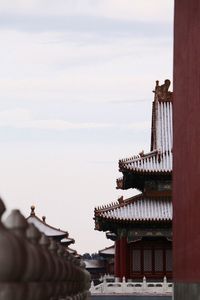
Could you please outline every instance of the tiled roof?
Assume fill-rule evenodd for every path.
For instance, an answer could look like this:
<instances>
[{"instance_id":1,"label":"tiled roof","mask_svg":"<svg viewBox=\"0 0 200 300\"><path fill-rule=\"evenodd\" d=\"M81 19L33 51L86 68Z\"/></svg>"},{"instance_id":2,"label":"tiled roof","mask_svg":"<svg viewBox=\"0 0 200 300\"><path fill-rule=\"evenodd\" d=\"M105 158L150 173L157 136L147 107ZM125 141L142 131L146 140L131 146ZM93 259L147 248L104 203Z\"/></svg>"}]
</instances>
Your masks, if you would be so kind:
<instances>
[{"instance_id":1,"label":"tiled roof","mask_svg":"<svg viewBox=\"0 0 200 300\"><path fill-rule=\"evenodd\" d=\"M132 157L119 160L119 170L122 172L159 172L163 173L167 172L172 172L172 149L173 141L172 118L172 93L168 91L169 84L166 91L165 85L158 86L158 81L155 89L155 98L153 103L152 112L152 121L151 144L151 152L145 154L142 152L138 155Z\"/></svg>"},{"instance_id":2,"label":"tiled roof","mask_svg":"<svg viewBox=\"0 0 200 300\"><path fill-rule=\"evenodd\" d=\"M116 204L118 203L104 207L95 210L95 217L98 217L110 220L117 221L139 222L142 221L172 221L172 206L171 197L147 197L141 194Z\"/></svg>"},{"instance_id":3,"label":"tiled roof","mask_svg":"<svg viewBox=\"0 0 200 300\"><path fill-rule=\"evenodd\" d=\"M172 171L172 151L167 151L163 152L159 151L154 151L147 154L140 156L135 156L128 159L123 159L119 161L119 168L122 172L126 170L127 171L144 172L161 172L163 173Z\"/></svg>"},{"instance_id":4,"label":"tiled roof","mask_svg":"<svg viewBox=\"0 0 200 300\"><path fill-rule=\"evenodd\" d=\"M45 218L44 216L42 221L39 217L38 218L35 214L35 208L33 205L31 208L31 213L29 217L27 219L28 223L32 223L33 224L43 233L47 236L49 237L53 237L64 238L65 236L68 237L68 232L66 231L61 230L53 227L47 224L45 220Z\"/></svg>"},{"instance_id":5,"label":"tiled roof","mask_svg":"<svg viewBox=\"0 0 200 300\"><path fill-rule=\"evenodd\" d=\"M77 253L77 251L71 248L67 247L66 249L69 253L73 255L77 258L81 258L81 255Z\"/></svg>"},{"instance_id":6,"label":"tiled roof","mask_svg":"<svg viewBox=\"0 0 200 300\"><path fill-rule=\"evenodd\" d=\"M112 246L104 248L105 249L99 250L99 254L102 255L102 254L105 255L114 255L115 253L115 247L113 244Z\"/></svg>"},{"instance_id":7,"label":"tiled roof","mask_svg":"<svg viewBox=\"0 0 200 300\"><path fill-rule=\"evenodd\" d=\"M75 240L71 238L65 237L60 241L61 243L61 244L65 245L66 244L70 244L75 243Z\"/></svg>"},{"instance_id":8,"label":"tiled roof","mask_svg":"<svg viewBox=\"0 0 200 300\"><path fill-rule=\"evenodd\" d=\"M154 128L151 129L155 132L152 132L152 141L151 148L159 151L162 153L164 153L172 150L173 140L172 119L172 101L170 101L160 102L159 100L155 100L153 106L153 113L155 117L155 120L152 120L152 127L156 126L154 130Z\"/></svg>"},{"instance_id":9,"label":"tiled roof","mask_svg":"<svg viewBox=\"0 0 200 300\"><path fill-rule=\"evenodd\" d=\"M95 259L96 260L92 259L84 259L84 262L86 266L86 269L100 269L105 268L105 264L103 260L99 260Z\"/></svg>"},{"instance_id":10,"label":"tiled roof","mask_svg":"<svg viewBox=\"0 0 200 300\"><path fill-rule=\"evenodd\" d=\"M77 254L77 251L71 248L68 247L66 248L69 253L72 254Z\"/></svg>"}]
</instances>

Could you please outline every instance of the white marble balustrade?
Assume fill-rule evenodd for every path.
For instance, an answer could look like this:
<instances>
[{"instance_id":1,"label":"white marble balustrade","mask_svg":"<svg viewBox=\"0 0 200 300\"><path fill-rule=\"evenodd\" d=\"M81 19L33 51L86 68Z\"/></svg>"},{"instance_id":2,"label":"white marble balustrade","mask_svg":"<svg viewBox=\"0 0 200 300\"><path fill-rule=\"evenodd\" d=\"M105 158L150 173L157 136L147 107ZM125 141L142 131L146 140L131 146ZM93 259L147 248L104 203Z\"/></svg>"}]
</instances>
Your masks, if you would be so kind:
<instances>
[{"instance_id":1,"label":"white marble balustrade","mask_svg":"<svg viewBox=\"0 0 200 300\"><path fill-rule=\"evenodd\" d=\"M103 282L98 285L94 286L94 284L92 281L90 291L92 295L99 294L135 294L148 295L152 294L161 295L171 295L173 286L172 283L168 283L166 277L164 277L163 281L159 282L147 282L146 278L144 277L142 282L136 282L128 280L127 282L125 278L121 281L117 278L116 277L114 282L109 282L105 279L107 278L106 276L103 278Z\"/></svg>"}]
</instances>

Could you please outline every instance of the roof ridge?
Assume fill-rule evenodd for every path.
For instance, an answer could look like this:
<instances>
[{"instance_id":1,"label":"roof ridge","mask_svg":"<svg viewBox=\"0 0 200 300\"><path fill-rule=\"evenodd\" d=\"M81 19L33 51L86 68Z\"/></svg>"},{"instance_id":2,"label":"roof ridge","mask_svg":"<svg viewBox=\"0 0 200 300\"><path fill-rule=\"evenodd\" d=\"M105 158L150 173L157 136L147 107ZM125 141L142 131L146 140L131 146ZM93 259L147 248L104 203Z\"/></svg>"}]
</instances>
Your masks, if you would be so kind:
<instances>
[{"instance_id":1,"label":"roof ridge","mask_svg":"<svg viewBox=\"0 0 200 300\"><path fill-rule=\"evenodd\" d=\"M127 202L127 205L122 206L115 210L115 209L108 212L101 212L99 217L108 220L112 220L122 222L127 222L154 221L172 221L172 202L170 197L160 197L160 200L153 198L147 198L142 195L141 200L137 197L133 197L133 201Z\"/></svg>"},{"instance_id":2,"label":"roof ridge","mask_svg":"<svg viewBox=\"0 0 200 300\"><path fill-rule=\"evenodd\" d=\"M123 199L123 196L118 199L118 201L114 202L109 203L111 204L103 205L100 207L95 208L94 213L95 211L95 215L96 215L102 212L105 212L119 208L123 206L125 206L132 202L136 200L141 200L143 198L143 194L141 193L136 195L135 195L126 199ZM122 199L121 203L120 204L120 199Z\"/></svg>"},{"instance_id":3,"label":"roof ridge","mask_svg":"<svg viewBox=\"0 0 200 300\"><path fill-rule=\"evenodd\" d=\"M65 231L58 228L52 226L47 223L46 224L46 220L45 222L41 219L34 213L35 214L30 214L30 216L26 218L27 220L31 218L37 219L39 222L48 227L55 230L60 231L58 232L63 233L67 235L68 238L68 231Z\"/></svg>"},{"instance_id":4,"label":"roof ridge","mask_svg":"<svg viewBox=\"0 0 200 300\"><path fill-rule=\"evenodd\" d=\"M166 149L163 151L155 151L148 154L152 154L141 157L138 157L138 159L131 160L129 159L122 161L121 159L119 162L119 171L122 172L125 170L131 170L135 172L148 172L146 173L153 172L158 172L163 173L172 171L172 167L171 165L172 163L171 156L173 153L172 149ZM167 166L163 165L163 160L167 160L167 157L169 157L167 162Z\"/></svg>"},{"instance_id":5,"label":"roof ridge","mask_svg":"<svg viewBox=\"0 0 200 300\"><path fill-rule=\"evenodd\" d=\"M141 160L147 159L157 155L163 156L164 155L169 154L173 152L172 149L168 149L163 151L158 149L151 151L147 153L141 154L140 152L140 155L133 156L128 158L124 158L119 160L119 164L122 163L128 163L135 162ZM124 178L122 177L118 178L120 179Z\"/></svg>"},{"instance_id":6,"label":"roof ridge","mask_svg":"<svg viewBox=\"0 0 200 300\"><path fill-rule=\"evenodd\" d=\"M102 251L115 247L114 243L113 245L109 246L99 250L99 252Z\"/></svg>"},{"instance_id":7,"label":"roof ridge","mask_svg":"<svg viewBox=\"0 0 200 300\"><path fill-rule=\"evenodd\" d=\"M141 152L137 155L132 156L127 158L120 159L119 162L119 163L122 162L130 162L128 161L133 162L139 160L141 160L145 158L151 157L152 156L158 152L158 150L155 150L145 153L143 151Z\"/></svg>"},{"instance_id":8,"label":"roof ridge","mask_svg":"<svg viewBox=\"0 0 200 300\"><path fill-rule=\"evenodd\" d=\"M116 206L120 204L116 201L114 202L109 203L111 204L100 205L102 206L95 207L94 212L96 213L100 212L107 211L111 208Z\"/></svg>"}]
</instances>

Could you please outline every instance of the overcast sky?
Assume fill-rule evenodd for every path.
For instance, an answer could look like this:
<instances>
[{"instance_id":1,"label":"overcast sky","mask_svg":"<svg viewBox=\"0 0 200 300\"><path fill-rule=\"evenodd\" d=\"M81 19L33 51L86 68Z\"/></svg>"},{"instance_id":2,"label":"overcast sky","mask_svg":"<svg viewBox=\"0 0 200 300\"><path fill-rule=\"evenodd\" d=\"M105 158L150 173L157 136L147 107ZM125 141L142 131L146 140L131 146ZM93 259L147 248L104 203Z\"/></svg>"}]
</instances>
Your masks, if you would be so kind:
<instances>
[{"instance_id":1,"label":"overcast sky","mask_svg":"<svg viewBox=\"0 0 200 300\"><path fill-rule=\"evenodd\" d=\"M39 217L45 215L49 224L69 231L70 236L76 240L74 247L80 253L97 251L111 244L105 237L105 233L94 231L93 207L115 201L120 195L129 196L136 192L116 190L115 179L121 176L118 172L118 159L136 154L142 150L149 151L150 143L151 109L153 97L152 91L158 78L162 83L167 78L172 79L172 70L173 0L167 0L4 0L0 0L0 138L0 192L9 211L13 208L19 208L28 217L30 210L30 206L34 204Z\"/></svg>"}]
</instances>

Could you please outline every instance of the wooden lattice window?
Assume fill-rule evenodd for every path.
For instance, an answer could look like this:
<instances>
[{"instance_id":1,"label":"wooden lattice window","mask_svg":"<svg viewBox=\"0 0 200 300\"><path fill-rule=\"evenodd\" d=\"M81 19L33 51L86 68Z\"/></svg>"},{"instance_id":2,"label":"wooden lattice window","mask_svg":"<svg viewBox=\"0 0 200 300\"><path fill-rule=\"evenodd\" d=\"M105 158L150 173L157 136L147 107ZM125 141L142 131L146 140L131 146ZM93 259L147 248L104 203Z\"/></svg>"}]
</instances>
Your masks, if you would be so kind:
<instances>
[{"instance_id":1,"label":"wooden lattice window","mask_svg":"<svg viewBox=\"0 0 200 300\"><path fill-rule=\"evenodd\" d=\"M154 254L154 266L155 272L163 272L163 250L161 249L155 249Z\"/></svg>"},{"instance_id":2,"label":"wooden lattice window","mask_svg":"<svg viewBox=\"0 0 200 300\"><path fill-rule=\"evenodd\" d=\"M171 272L172 270L172 250L171 249L167 249L166 252L166 270L167 272Z\"/></svg>"},{"instance_id":3,"label":"wooden lattice window","mask_svg":"<svg viewBox=\"0 0 200 300\"><path fill-rule=\"evenodd\" d=\"M144 272L152 272L152 249L144 249L143 252L143 264Z\"/></svg>"},{"instance_id":4,"label":"wooden lattice window","mask_svg":"<svg viewBox=\"0 0 200 300\"><path fill-rule=\"evenodd\" d=\"M142 277L143 276L156 276L154 277L164 276L172 272L172 249L171 249L164 244L162 245L156 245L152 243L152 245L147 245L147 242L146 245L142 244L136 246L138 247L132 247L131 264L131 274L135 275L136 276L138 275Z\"/></svg>"},{"instance_id":5,"label":"wooden lattice window","mask_svg":"<svg viewBox=\"0 0 200 300\"><path fill-rule=\"evenodd\" d=\"M133 255L132 259L133 263L132 269L133 267L133 272L141 272L141 250L137 249L133 249L132 255Z\"/></svg>"}]
</instances>

